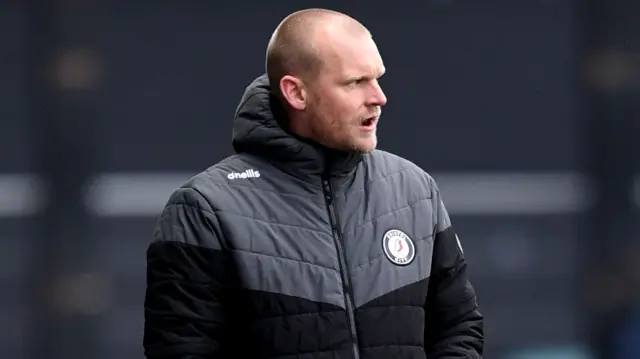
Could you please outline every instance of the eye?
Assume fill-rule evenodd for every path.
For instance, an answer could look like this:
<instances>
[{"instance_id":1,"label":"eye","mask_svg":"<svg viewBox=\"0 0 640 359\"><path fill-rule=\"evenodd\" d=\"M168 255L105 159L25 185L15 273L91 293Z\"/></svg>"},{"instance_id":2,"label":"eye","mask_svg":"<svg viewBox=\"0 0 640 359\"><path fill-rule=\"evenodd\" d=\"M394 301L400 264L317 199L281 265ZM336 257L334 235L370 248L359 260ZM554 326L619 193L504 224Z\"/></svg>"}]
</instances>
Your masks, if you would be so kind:
<instances>
[{"instance_id":1,"label":"eye","mask_svg":"<svg viewBox=\"0 0 640 359\"><path fill-rule=\"evenodd\" d=\"M360 78L352 80L349 84L352 86L359 86L366 83L368 81L367 78L363 78L365 77L361 78Z\"/></svg>"}]
</instances>

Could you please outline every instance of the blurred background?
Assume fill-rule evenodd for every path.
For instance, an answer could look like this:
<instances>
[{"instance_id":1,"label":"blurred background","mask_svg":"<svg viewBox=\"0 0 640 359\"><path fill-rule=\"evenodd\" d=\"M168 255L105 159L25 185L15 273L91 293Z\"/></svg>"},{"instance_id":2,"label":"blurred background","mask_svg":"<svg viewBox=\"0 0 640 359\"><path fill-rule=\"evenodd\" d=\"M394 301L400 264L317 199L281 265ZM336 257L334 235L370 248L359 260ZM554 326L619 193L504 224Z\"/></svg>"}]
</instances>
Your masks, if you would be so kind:
<instances>
[{"instance_id":1,"label":"blurred background","mask_svg":"<svg viewBox=\"0 0 640 359\"><path fill-rule=\"evenodd\" d=\"M273 28L290 12L307 7L325 7L346 12L363 22L372 31L386 63L387 74L381 83L389 98L379 129L380 147L413 160L436 177L463 243L486 322L486 359L639 359L640 352L640 132L640 0L522 0L328 1L246 1L0 0L0 359L143 359L142 336L146 251L156 217L170 194L184 180L230 154L232 116L246 85L263 72L264 52Z\"/></svg>"}]
</instances>

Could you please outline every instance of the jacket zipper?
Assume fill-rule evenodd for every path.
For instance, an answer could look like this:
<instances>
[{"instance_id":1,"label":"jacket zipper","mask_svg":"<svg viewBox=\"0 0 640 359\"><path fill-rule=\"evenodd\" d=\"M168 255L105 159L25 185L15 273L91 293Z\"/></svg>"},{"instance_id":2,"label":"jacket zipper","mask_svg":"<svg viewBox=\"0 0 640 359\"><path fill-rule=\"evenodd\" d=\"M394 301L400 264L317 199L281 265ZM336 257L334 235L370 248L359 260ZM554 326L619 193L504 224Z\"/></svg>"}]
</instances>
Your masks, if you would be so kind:
<instances>
[{"instance_id":1,"label":"jacket zipper","mask_svg":"<svg viewBox=\"0 0 640 359\"><path fill-rule=\"evenodd\" d=\"M342 241L341 234L339 228L338 218L333 200L334 199L329 178L325 177L323 180L323 188L333 236L339 259L340 271L342 277L344 297L352 339L354 359L360 359L359 347L356 328L352 288L347 264L346 255Z\"/></svg>"}]
</instances>

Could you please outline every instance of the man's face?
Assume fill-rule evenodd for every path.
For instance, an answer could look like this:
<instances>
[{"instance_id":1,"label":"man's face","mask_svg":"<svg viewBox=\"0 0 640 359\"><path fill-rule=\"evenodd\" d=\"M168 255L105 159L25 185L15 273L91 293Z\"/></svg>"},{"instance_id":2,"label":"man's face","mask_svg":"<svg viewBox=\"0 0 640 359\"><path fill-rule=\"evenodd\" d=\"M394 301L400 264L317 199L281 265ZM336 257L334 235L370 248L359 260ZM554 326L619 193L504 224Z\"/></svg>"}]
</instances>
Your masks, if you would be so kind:
<instances>
[{"instance_id":1,"label":"man's face","mask_svg":"<svg viewBox=\"0 0 640 359\"><path fill-rule=\"evenodd\" d=\"M375 149L377 142L376 130L382 107L388 101L377 80L385 71L382 59L373 40L367 36L348 36L328 41L321 51L323 63L322 68L314 79L306 85L308 97L306 111L310 130L314 140L328 147L349 152L367 153Z\"/></svg>"}]
</instances>

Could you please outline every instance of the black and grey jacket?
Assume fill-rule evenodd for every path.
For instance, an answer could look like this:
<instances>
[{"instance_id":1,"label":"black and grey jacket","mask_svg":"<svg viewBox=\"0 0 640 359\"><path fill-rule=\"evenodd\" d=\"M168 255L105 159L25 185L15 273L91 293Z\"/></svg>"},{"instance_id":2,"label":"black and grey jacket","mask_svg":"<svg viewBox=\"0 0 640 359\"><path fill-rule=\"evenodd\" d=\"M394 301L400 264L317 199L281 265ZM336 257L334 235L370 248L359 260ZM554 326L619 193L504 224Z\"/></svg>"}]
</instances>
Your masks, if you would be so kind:
<instances>
[{"instance_id":1,"label":"black and grey jacket","mask_svg":"<svg viewBox=\"0 0 640 359\"><path fill-rule=\"evenodd\" d=\"M283 130L281 108L270 93L266 76L260 77L248 87L237 110L233 136L235 154L190 179L172 194L160 217L147 253L147 283L145 305L144 347L147 358L211 359L216 358L252 359L257 358L395 359L404 358L481 358L483 347L483 318L478 311L475 293L467 278L467 268L462 251L433 179L413 163L379 149L365 155L338 153L307 143Z\"/></svg>"}]
</instances>

